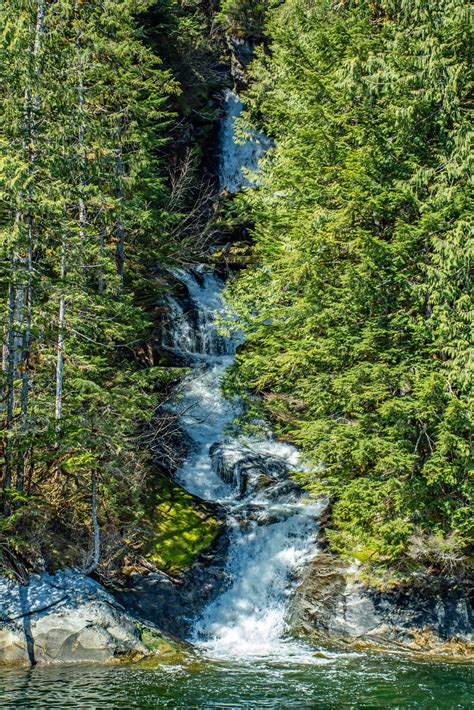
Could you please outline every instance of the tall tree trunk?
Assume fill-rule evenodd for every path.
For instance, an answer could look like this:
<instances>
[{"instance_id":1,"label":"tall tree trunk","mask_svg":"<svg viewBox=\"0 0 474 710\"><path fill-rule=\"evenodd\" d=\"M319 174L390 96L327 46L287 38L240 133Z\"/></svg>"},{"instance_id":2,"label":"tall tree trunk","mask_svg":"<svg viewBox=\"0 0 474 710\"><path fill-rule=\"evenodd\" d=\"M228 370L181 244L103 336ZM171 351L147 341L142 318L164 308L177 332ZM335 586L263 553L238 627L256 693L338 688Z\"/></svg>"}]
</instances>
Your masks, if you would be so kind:
<instances>
[{"instance_id":1,"label":"tall tree trunk","mask_svg":"<svg viewBox=\"0 0 474 710\"><path fill-rule=\"evenodd\" d=\"M25 282L21 299L21 304L25 314L23 326L21 356L21 377L22 383L20 401L20 423L23 433L26 429L29 401L30 380L29 375L29 363L31 343L31 331L33 296L33 253L34 231L34 219L32 211L33 189L33 182L28 188L29 210L26 220L27 226L27 245L25 263ZM37 131L37 120L40 109L40 98L36 84L40 75L40 67L39 58L44 30L45 10L45 0L37 0L37 11L34 43L32 51L34 89L32 99L28 85L25 91L25 114L28 136L28 147L30 171L32 171L36 159L35 146ZM20 493L23 489L24 467L24 454L20 454L17 467L16 488Z\"/></svg>"},{"instance_id":2,"label":"tall tree trunk","mask_svg":"<svg viewBox=\"0 0 474 710\"><path fill-rule=\"evenodd\" d=\"M98 286L98 292L101 296L104 292L104 258L105 250L106 228L105 218L103 212L101 208L99 216L100 220L99 241L100 265L99 269Z\"/></svg>"},{"instance_id":3,"label":"tall tree trunk","mask_svg":"<svg viewBox=\"0 0 474 710\"><path fill-rule=\"evenodd\" d=\"M30 378L29 377L29 365L31 342L32 300L33 262L33 220L30 216L28 226L27 274L27 282L25 292L26 304L25 302L26 312L22 348L22 357L21 378L22 382L20 404L20 419L23 432L26 430L29 401ZM24 469L24 458L26 454L20 452L17 468L16 479L16 489L19 493L23 491Z\"/></svg>"},{"instance_id":4,"label":"tall tree trunk","mask_svg":"<svg viewBox=\"0 0 474 710\"><path fill-rule=\"evenodd\" d=\"M7 408L8 387L7 380L8 380L9 360L9 340L11 325L10 320L8 317L2 336L2 384L1 389L0 412L2 422ZM7 292L5 312L8 316L10 312L10 302L11 292L10 294L10 287ZM12 202L9 213L9 223L13 224L15 212L13 201ZM13 251L10 261L10 286L11 284L13 261Z\"/></svg>"},{"instance_id":5,"label":"tall tree trunk","mask_svg":"<svg viewBox=\"0 0 474 710\"><path fill-rule=\"evenodd\" d=\"M13 253L11 259L10 277L8 301L8 321L6 383L6 410L4 454L5 462L5 467L3 477L3 488L7 489L11 487L12 479L12 461L13 441L14 419L14 394L15 372L15 345L16 335L15 326L16 302L15 298L16 292L16 286L17 258L16 253Z\"/></svg>"},{"instance_id":6,"label":"tall tree trunk","mask_svg":"<svg viewBox=\"0 0 474 710\"><path fill-rule=\"evenodd\" d=\"M78 108L80 119L79 123L78 140L80 156L80 182L81 192L79 202L78 218L79 218L80 234L82 241L85 237L85 229L87 221L87 210L83 194L86 183L85 176L85 135L84 112L84 86L82 73L82 69L80 65L81 55L81 41L79 28L77 31L76 44L79 71L77 93L78 91ZM75 13L78 14L79 2L75 0L74 5Z\"/></svg>"},{"instance_id":7,"label":"tall tree trunk","mask_svg":"<svg viewBox=\"0 0 474 710\"><path fill-rule=\"evenodd\" d=\"M58 317L58 332L56 366L55 418L58 426L62 418L63 400L64 343L65 339L66 299L65 290L66 266L66 234L62 238L60 275L61 281L61 292ZM81 69L79 66L78 90L78 110L81 117L78 135L78 141L81 155L80 164L81 177L80 181L81 193L79 199L78 212L79 232L81 241L84 241L87 218L86 204L83 198L82 191L85 185L84 173L85 127L82 118L84 111L84 90ZM81 43L78 29L76 40L77 57L80 61ZM74 12L78 14L78 0L74 1ZM67 216L67 208L65 204L63 209L65 217Z\"/></svg>"}]
</instances>

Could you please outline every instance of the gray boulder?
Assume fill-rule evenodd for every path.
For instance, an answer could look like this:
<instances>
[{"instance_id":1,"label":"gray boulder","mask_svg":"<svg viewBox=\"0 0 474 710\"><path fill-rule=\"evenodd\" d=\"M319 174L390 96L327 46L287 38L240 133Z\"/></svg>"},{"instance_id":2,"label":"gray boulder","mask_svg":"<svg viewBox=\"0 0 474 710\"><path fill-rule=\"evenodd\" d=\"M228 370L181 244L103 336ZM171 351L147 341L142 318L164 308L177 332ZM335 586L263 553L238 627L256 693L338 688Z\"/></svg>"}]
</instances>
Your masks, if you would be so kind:
<instances>
[{"instance_id":1,"label":"gray boulder","mask_svg":"<svg viewBox=\"0 0 474 710\"><path fill-rule=\"evenodd\" d=\"M149 653L150 645L159 646L149 643L150 635L158 637L160 632L145 631L102 586L87 576L71 570L62 570L53 575L45 573L31 576L28 585L21 585L5 577L0 577L0 663L11 663L36 664L108 661L122 657L142 657ZM142 642L142 637L147 639L147 644Z\"/></svg>"},{"instance_id":2,"label":"gray boulder","mask_svg":"<svg viewBox=\"0 0 474 710\"><path fill-rule=\"evenodd\" d=\"M272 456L253 451L243 446L238 446L233 442L222 441L211 445L210 454L214 470L224 482L238 487L240 496L243 497L250 493L267 492L269 499L274 492L275 497L282 495L281 486L285 488L285 493L299 493L299 489L292 481L288 480L289 468L285 460Z\"/></svg>"},{"instance_id":3,"label":"gray boulder","mask_svg":"<svg viewBox=\"0 0 474 710\"><path fill-rule=\"evenodd\" d=\"M295 633L320 641L348 644L356 648L374 647L421 652L431 652L449 655L470 655L474 649L474 615L468 590L452 584L444 587L426 582L418 587L401 587L387 592L364 586L356 581L355 570L348 567L337 556L321 552L313 561L307 573L294 594L289 611L289 623Z\"/></svg>"}]
</instances>

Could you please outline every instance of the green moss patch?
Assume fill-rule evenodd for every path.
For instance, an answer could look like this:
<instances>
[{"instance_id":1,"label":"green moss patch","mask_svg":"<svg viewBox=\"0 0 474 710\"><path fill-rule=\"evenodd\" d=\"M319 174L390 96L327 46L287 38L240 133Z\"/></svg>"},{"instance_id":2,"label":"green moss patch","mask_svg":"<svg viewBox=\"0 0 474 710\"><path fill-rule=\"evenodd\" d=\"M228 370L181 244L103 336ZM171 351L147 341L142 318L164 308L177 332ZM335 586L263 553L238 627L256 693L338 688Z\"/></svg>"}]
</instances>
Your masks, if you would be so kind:
<instances>
[{"instance_id":1,"label":"green moss patch","mask_svg":"<svg viewBox=\"0 0 474 710\"><path fill-rule=\"evenodd\" d=\"M162 569L172 573L178 572L189 566L197 554L209 548L220 530L222 525L211 508L203 504L179 486L163 476L160 480L156 493L156 504L154 518L153 540L147 556L149 560Z\"/></svg>"}]
</instances>

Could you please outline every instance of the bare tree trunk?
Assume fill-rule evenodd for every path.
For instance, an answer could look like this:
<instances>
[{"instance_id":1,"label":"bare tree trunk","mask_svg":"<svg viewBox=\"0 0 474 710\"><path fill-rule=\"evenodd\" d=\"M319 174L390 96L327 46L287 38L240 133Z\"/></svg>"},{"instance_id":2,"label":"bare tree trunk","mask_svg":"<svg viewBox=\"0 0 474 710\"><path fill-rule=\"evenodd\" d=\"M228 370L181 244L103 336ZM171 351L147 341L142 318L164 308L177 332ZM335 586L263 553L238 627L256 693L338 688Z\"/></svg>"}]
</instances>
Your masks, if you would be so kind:
<instances>
[{"instance_id":1,"label":"bare tree trunk","mask_svg":"<svg viewBox=\"0 0 474 710\"><path fill-rule=\"evenodd\" d=\"M6 405L6 399L7 395L6 390L6 378L8 367L8 325L4 331L3 335L2 346L2 386L0 400L0 416L3 418L4 413ZM8 314L8 298L7 296L6 311Z\"/></svg>"},{"instance_id":2,"label":"bare tree trunk","mask_svg":"<svg viewBox=\"0 0 474 710\"><path fill-rule=\"evenodd\" d=\"M20 257L17 252L16 259L16 273L15 284L14 307L14 324L15 322L13 345L13 364L16 380L16 375L19 371L19 366L23 359L22 353L23 349L23 332L22 334L26 287L25 280L25 259ZM18 220L20 223L22 218L20 214Z\"/></svg>"},{"instance_id":3,"label":"bare tree trunk","mask_svg":"<svg viewBox=\"0 0 474 710\"><path fill-rule=\"evenodd\" d=\"M76 40L77 57L79 65L78 89L78 108L80 117L80 122L78 134L78 142L80 150L81 158L80 162L81 166L81 176L80 180L81 194L86 183L85 178L85 127L83 119L84 111L84 87L82 73L82 68L80 67L81 41L78 29ZM87 209L82 193L79 200L79 216L80 234L82 240L85 236L85 228L87 221ZM78 9L79 4L78 0L74 0L74 10L77 15Z\"/></svg>"},{"instance_id":4,"label":"bare tree trunk","mask_svg":"<svg viewBox=\"0 0 474 710\"><path fill-rule=\"evenodd\" d=\"M16 286L15 282L17 267L17 259L16 254L12 254L11 263L11 270L8 301L8 322L7 357L6 400L5 447L5 467L3 477L3 488L7 489L11 487L12 477L12 459L14 416L14 392L15 370L15 340Z\"/></svg>"},{"instance_id":5,"label":"bare tree trunk","mask_svg":"<svg viewBox=\"0 0 474 710\"><path fill-rule=\"evenodd\" d=\"M4 328L2 340L2 382L0 408L1 419L3 420L7 408L8 386L7 382L9 366L9 338L12 324L9 317L10 311L10 287L8 290L6 301L5 313L8 317ZM10 209L9 218L10 223L13 223L14 217L13 204ZM10 261L12 270L13 262L13 256ZM10 275L12 278L12 272L10 269Z\"/></svg>"},{"instance_id":6,"label":"bare tree trunk","mask_svg":"<svg viewBox=\"0 0 474 710\"><path fill-rule=\"evenodd\" d=\"M61 292L58 317L58 332L56 366L55 419L58 425L62 418L63 398L64 347L65 335L66 301L65 289L66 267L66 235L64 235L62 240L61 253L61 266L60 270L61 286ZM81 194L79 201L78 214L81 241L85 239L85 229L87 218L87 214L85 202ZM78 83L78 103L79 113L82 117L84 110L84 93L82 77L80 72ZM85 149L85 128L82 119L79 128L78 141L83 154ZM84 164L83 157L81 157L81 170L82 174L80 182L81 189L85 186L85 182L83 174ZM76 44L78 59L80 58L81 43L79 33L76 39ZM78 0L74 1L74 10L77 14L78 8ZM65 204L63 210L66 217L67 215L67 208Z\"/></svg>"},{"instance_id":7,"label":"bare tree trunk","mask_svg":"<svg viewBox=\"0 0 474 710\"><path fill-rule=\"evenodd\" d=\"M121 292L123 290L125 257L125 232L120 215L121 207L124 197L124 193L122 184L122 180L124 172L123 155L122 147L120 144L115 150L116 185L116 194L119 202L117 219L115 225L115 233L117 241L116 246L116 265L120 283L119 287Z\"/></svg>"},{"instance_id":8,"label":"bare tree trunk","mask_svg":"<svg viewBox=\"0 0 474 710\"><path fill-rule=\"evenodd\" d=\"M30 379L29 374L29 363L31 343L31 332L33 293L33 258L34 220L32 212L33 184L27 189L30 203L28 215L26 219L28 229L26 265L25 272L26 282L23 286L22 297L18 300L25 315L21 314L21 321L24 316L24 331L22 335L22 346L19 352L21 359L21 377L22 383L20 401L20 421L22 430L26 431L29 400ZM37 115L40 109L40 99L35 85L35 91L31 100L29 86L25 91L25 116L29 140L28 144L30 171L32 170L36 158L34 144L37 131L36 122ZM34 45L32 50L33 62L34 81L38 80L40 73L39 54L41 50L42 37L44 32L45 0L37 0L37 10ZM19 457L16 479L16 488L20 493L23 489L24 467L24 454Z\"/></svg>"},{"instance_id":9,"label":"bare tree trunk","mask_svg":"<svg viewBox=\"0 0 474 710\"><path fill-rule=\"evenodd\" d=\"M101 296L104 292L104 267L103 263L105 246L106 230L106 226L104 217L103 210L101 210L100 221L99 241L100 253L100 264L98 282L98 292Z\"/></svg>"},{"instance_id":10,"label":"bare tree trunk","mask_svg":"<svg viewBox=\"0 0 474 710\"><path fill-rule=\"evenodd\" d=\"M37 59L41 48L41 43L42 37L44 30L45 6L45 0L37 0L37 21L35 35L34 53L35 59L35 71L38 75L39 71L39 67Z\"/></svg>"},{"instance_id":11,"label":"bare tree trunk","mask_svg":"<svg viewBox=\"0 0 474 710\"><path fill-rule=\"evenodd\" d=\"M22 359L21 376L22 382L20 404L20 416L21 426L24 432L27 425L27 420L29 401L30 378L29 377L29 363L31 343L32 301L33 261L33 222L30 216L28 228L27 279L25 292L26 304L26 317L24 327L22 350ZM19 493L23 491L24 469L24 454L20 454L17 467L16 480L16 489Z\"/></svg>"}]
</instances>

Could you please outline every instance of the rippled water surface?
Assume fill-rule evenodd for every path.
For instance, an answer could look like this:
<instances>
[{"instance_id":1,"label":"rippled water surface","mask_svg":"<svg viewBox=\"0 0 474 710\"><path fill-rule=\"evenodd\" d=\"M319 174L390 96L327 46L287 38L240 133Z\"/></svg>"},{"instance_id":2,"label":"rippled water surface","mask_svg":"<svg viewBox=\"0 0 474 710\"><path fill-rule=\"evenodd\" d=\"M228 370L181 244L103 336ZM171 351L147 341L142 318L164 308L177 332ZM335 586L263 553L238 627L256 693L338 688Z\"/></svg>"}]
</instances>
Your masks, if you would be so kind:
<instances>
[{"instance_id":1,"label":"rippled water surface","mask_svg":"<svg viewBox=\"0 0 474 710\"><path fill-rule=\"evenodd\" d=\"M229 662L196 661L185 666L163 666L152 669L135 666L87 666L22 669L0 669L0 707L55 708L199 708L203 709L226 708L253 710L260 708L434 708L474 708L472 691L473 667L463 664L423 662L377 655L342 654L314 658L309 663Z\"/></svg>"}]
</instances>

